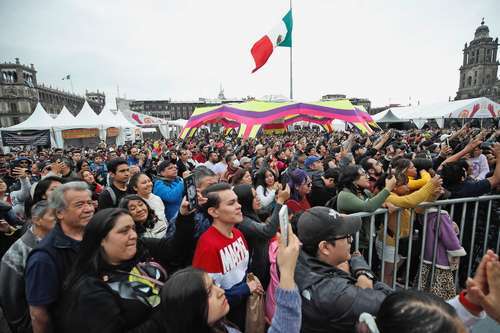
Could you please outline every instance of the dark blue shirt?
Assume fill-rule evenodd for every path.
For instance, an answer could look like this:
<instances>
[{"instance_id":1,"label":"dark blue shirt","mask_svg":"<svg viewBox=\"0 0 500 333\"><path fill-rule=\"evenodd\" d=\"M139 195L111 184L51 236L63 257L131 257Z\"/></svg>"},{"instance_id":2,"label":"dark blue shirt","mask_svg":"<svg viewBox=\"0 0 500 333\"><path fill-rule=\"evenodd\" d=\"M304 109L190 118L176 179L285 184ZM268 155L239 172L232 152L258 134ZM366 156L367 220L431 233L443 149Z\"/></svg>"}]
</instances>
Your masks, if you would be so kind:
<instances>
[{"instance_id":1,"label":"dark blue shirt","mask_svg":"<svg viewBox=\"0 0 500 333\"><path fill-rule=\"evenodd\" d=\"M30 254L27 261L25 274L26 284L26 296L28 304L34 306L47 306L51 305L57 301L64 281L78 252L80 242L69 237L64 234L59 223L57 223L53 230L48 234Z\"/></svg>"}]
</instances>

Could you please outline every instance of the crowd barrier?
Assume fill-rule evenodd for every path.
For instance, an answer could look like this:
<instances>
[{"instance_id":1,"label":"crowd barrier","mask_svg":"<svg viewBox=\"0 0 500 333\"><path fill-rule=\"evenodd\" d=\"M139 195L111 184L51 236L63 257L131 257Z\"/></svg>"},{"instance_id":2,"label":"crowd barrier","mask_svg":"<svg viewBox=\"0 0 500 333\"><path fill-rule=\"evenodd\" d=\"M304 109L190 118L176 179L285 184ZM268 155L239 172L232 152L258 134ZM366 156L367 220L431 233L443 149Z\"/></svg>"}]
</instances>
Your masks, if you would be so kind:
<instances>
[{"instance_id":1,"label":"crowd barrier","mask_svg":"<svg viewBox=\"0 0 500 333\"><path fill-rule=\"evenodd\" d=\"M436 221L434 244L432 244L432 261L429 287L434 285L438 243L443 211L447 211L452 220L459 225L460 232L459 237L461 245L467 252L466 256L460 258L459 269L456 270L454 282L458 291L460 283L464 284L464 277L468 277L474 274L475 265L489 248L499 253L500 239L499 223L500 195L489 195L478 197L442 200L422 203L415 208L411 209L407 256L401 267L394 263L392 270L392 283L388 284L394 289L399 288L406 289L410 288L423 289L422 282L422 271L424 263L424 253L427 235L429 208L437 208L438 217ZM403 209L399 209L391 213L386 209L382 208L370 213L364 212L352 214L363 218L363 223L370 222L368 248L361 249L368 253L363 253L373 271L383 280L386 267L384 260L384 245L380 259L375 252L376 226L376 218L379 225L383 225L383 245L387 242L389 214L396 214L396 223L394 261L396 264L400 247L401 216ZM360 239L359 231L354 238L354 249L359 251ZM478 222L478 214L481 208L487 211ZM398 268L402 278L398 283ZM414 248L420 243L420 249ZM481 232L477 232L479 224ZM497 203L494 210L493 202ZM493 232L493 241L490 233ZM411 268L414 274L410 274ZM376 266L373 261L377 260ZM478 245L480 250L478 254Z\"/></svg>"}]
</instances>

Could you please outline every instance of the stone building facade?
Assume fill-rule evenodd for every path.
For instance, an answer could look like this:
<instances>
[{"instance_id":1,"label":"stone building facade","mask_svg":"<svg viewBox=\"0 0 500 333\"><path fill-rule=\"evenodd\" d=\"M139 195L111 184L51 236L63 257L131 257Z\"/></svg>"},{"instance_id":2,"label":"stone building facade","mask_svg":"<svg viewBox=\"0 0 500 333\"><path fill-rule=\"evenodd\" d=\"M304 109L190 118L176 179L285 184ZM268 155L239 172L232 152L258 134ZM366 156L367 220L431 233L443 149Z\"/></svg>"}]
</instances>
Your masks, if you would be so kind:
<instances>
[{"instance_id":1,"label":"stone building facade","mask_svg":"<svg viewBox=\"0 0 500 333\"><path fill-rule=\"evenodd\" d=\"M0 127L5 128L19 123L27 119L34 110L39 101L46 111L51 114L58 114L64 105L75 115L81 110L86 100L95 112L100 113L105 104L105 95L99 91L95 92L87 92L85 96L81 96L38 83L37 78L37 71L32 63L29 67L21 63L17 57L14 63L0 63Z\"/></svg>"},{"instance_id":2,"label":"stone building facade","mask_svg":"<svg viewBox=\"0 0 500 333\"><path fill-rule=\"evenodd\" d=\"M483 20L475 32L474 39L468 44L466 43L463 50L463 63L460 69L460 74L459 89L455 98L457 100L479 97L487 97L497 102L500 102L500 80L497 79L499 63L497 59L498 45L498 37L494 39L489 35L489 29Z\"/></svg>"},{"instance_id":3,"label":"stone building facade","mask_svg":"<svg viewBox=\"0 0 500 333\"><path fill-rule=\"evenodd\" d=\"M347 98L347 95L343 94L326 94L328 95L323 95L321 98L322 101L326 101L340 99L349 99L350 102L354 105L358 105L363 106L368 113L371 114L371 102L370 100L366 98L352 97Z\"/></svg>"},{"instance_id":4,"label":"stone building facade","mask_svg":"<svg viewBox=\"0 0 500 333\"><path fill-rule=\"evenodd\" d=\"M161 100L130 100L121 98L117 99L118 109L123 110L129 110L141 113L147 115L168 120L189 119L194 110L199 107L206 107L215 106L227 103L240 103L244 101L243 99L226 99L219 94L219 99L208 99L200 98L194 101L183 101Z\"/></svg>"}]
</instances>

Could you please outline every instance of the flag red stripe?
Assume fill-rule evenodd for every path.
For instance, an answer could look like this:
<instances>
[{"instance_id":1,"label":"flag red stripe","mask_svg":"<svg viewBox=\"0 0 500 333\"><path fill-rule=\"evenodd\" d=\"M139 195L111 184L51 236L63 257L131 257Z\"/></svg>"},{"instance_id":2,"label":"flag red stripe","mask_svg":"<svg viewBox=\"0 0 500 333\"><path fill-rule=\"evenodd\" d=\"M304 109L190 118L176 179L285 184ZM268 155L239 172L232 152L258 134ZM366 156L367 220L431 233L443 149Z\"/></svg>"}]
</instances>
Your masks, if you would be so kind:
<instances>
[{"instance_id":1,"label":"flag red stripe","mask_svg":"<svg viewBox=\"0 0 500 333\"><path fill-rule=\"evenodd\" d=\"M251 49L251 53L254 59L256 67L253 69L252 74L256 71L266 63L273 51L273 45L271 41L267 35L256 42Z\"/></svg>"}]
</instances>

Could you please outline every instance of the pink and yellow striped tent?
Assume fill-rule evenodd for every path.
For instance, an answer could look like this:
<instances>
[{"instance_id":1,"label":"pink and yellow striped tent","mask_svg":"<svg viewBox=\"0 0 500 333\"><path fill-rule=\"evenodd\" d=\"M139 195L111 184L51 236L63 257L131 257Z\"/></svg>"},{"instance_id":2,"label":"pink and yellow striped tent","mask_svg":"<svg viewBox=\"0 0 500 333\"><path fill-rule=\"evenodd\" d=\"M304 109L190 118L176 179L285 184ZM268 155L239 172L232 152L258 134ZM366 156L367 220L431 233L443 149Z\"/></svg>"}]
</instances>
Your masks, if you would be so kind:
<instances>
[{"instance_id":1,"label":"pink and yellow striped tent","mask_svg":"<svg viewBox=\"0 0 500 333\"><path fill-rule=\"evenodd\" d=\"M220 123L226 128L232 128L237 129L239 137L245 138L256 137L260 129L267 124L282 124L285 128L293 123L301 121L306 121L321 125L331 124L332 120L339 119L351 123L358 128L369 129L368 123L374 122L369 114L354 107L349 100L337 100L333 101L326 101L307 103L251 101L243 103L231 103L213 107L205 107L196 109L181 132L180 138L183 139L192 137L200 126L212 123Z\"/></svg>"}]
</instances>

